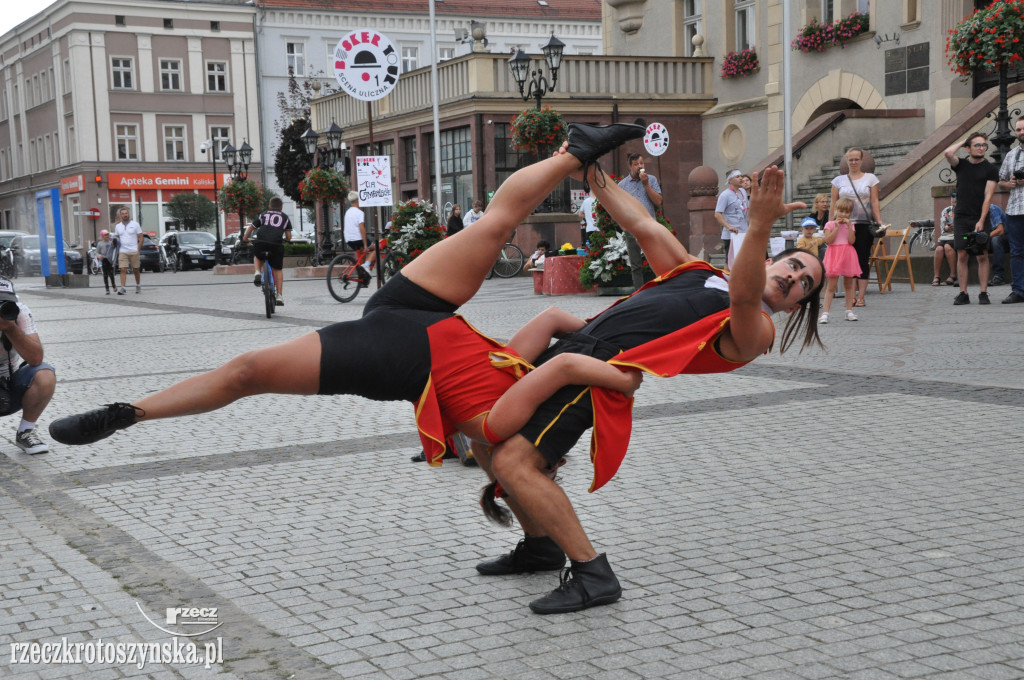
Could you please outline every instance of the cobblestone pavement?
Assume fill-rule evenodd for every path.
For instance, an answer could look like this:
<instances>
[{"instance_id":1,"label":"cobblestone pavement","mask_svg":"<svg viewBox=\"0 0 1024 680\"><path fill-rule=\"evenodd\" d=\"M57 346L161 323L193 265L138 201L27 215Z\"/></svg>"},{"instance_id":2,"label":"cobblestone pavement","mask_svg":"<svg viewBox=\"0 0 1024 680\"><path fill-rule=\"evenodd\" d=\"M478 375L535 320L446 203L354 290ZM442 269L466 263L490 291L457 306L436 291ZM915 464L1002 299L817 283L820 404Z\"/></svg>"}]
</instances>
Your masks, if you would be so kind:
<instances>
[{"instance_id":1,"label":"cobblestone pavement","mask_svg":"<svg viewBox=\"0 0 1024 680\"><path fill-rule=\"evenodd\" d=\"M899 285L890 296L871 295L856 324L839 319L820 329L829 351L775 354L732 374L646 380L637 398L632 449L616 479L592 496L585 446L577 446L561 479L598 549L607 551L626 592L618 603L572 615L534 616L525 605L558 584L554 573L485 579L472 568L478 560L512 549L518 534L486 524L475 502L484 478L477 469L448 464L437 470L408 460L419 449L409 404L381 404L354 398L258 397L204 416L142 424L95 445L27 457L14 446L14 417L0 435L0 641L0 676L24 678L517 678L756 678L764 680L930 678L999 680L1024 677L1024 463L1021 443L1024 307L997 304L1006 288L993 289L994 306L952 307L952 289ZM243 350L288 340L330 322L357 317L367 296L345 306L331 300L322 281L287 281L285 307L269 321L249 278L182 273L145 276L141 295L105 296L102 289L43 289L39 279L19 280L19 291L36 316L49 361L58 367L58 393L40 423L103 403L132 399L218 365ZM223 662L206 669L171 656L139 668L129 663L18 664L22 643L170 643L190 632L188 611L167 623L167 608L216 608L198 639L200 651L220 638ZM593 313L609 298L534 296L526 278L489 281L463 312L481 329L503 339L552 301L579 315Z\"/></svg>"}]
</instances>

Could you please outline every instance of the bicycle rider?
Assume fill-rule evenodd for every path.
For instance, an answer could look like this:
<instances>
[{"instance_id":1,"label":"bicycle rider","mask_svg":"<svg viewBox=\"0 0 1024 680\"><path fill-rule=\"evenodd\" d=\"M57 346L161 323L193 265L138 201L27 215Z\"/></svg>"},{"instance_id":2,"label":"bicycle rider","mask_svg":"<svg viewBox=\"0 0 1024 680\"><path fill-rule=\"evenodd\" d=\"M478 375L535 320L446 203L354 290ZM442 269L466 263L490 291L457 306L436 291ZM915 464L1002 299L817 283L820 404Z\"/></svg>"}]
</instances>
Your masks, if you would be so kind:
<instances>
[{"instance_id":1,"label":"bicycle rider","mask_svg":"<svg viewBox=\"0 0 1024 680\"><path fill-rule=\"evenodd\" d=\"M365 228L365 214L359 207L359 197L357 191L349 191L347 198L351 205L346 211L344 217L344 228L343 237L349 249L366 252L365 261L357 267L360 279L360 285L365 287L369 285L371 278L368 270L373 267L375 259L375 251L370 247Z\"/></svg>"},{"instance_id":2,"label":"bicycle rider","mask_svg":"<svg viewBox=\"0 0 1024 680\"><path fill-rule=\"evenodd\" d=\"M282 212L283 202L278 196L270 199L269 210L260 214L253 224L248 225L242 241L249 241L252 231L257 231L254 243L254 262L255 270L254 285L259 288L262 284L263 260L267 260L273 272L276 289L276 306L283 306L283 276L282 272L284 252L283 240L291 240L292 226L289 217Z\"/></svg>"}]
</instances>

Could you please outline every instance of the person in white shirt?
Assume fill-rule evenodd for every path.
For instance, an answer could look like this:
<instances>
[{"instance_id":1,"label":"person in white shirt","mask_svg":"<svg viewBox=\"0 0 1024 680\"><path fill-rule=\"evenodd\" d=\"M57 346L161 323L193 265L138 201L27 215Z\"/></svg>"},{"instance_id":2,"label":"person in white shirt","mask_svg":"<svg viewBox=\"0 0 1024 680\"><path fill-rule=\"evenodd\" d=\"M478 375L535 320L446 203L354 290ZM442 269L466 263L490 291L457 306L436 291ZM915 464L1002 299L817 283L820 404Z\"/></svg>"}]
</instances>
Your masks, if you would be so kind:
<instances>
[{"instance_id":1,"label":"person in white shirt","mask_svg":"<svg viewBox=\"0 0 1024 680\"><path fill-rule=\"evenodd\" d=\"M579 214L582 220L583 230L581 245L582 248L586 248L589 240L589 235L593 232L598 231L596 224L595 209L596 198L591 190L587 198L582 202Z\"/></svg>"},{"instance_id":2,"label":"person in white shirt","mask_svg":"<svg viewBox=\"0 0 1024 680\"><path fill-rule=\"evenodd\" d=\"M132 266L136 285L136 293L141 293L141 277L140 252L143 241L143 233L139 223L131 219L128 208L120 208L119 213L119 221L115 226L115 232L119 242L118 266L120 267L120 287L117 295L126 295L125 285L128 266Z\"/></svg>"},{"instance_id":3,"label":"person in white shirt","mask_svg":"<svg viewBox=\"0 0 1024 680\"><path fill-rule=\"evenodd\" d=\"M375 251L370 247L365 228L365 214L359 207L359 197L357 191L349 191L348 198L351 205L346 211L344 217L344 227L343 236L347 246L354 250L367 250L365 264L358 266L360 277L364 283L360 285L369 285L370 279L368 268L372 268L375 260Z\"/></svg>"},{"instance_id":4,"label":"person in white shirt","mask_svg":"<svg viewBox=\"0 0 1024 680\"><path fill-rule=\"evenodd\" d=\"M483 202L480 200L475 200L473 203L473 208L463 218L463 223L464 227L467 227L484 215L484 209Z\"/></svg>"}]
</instances>

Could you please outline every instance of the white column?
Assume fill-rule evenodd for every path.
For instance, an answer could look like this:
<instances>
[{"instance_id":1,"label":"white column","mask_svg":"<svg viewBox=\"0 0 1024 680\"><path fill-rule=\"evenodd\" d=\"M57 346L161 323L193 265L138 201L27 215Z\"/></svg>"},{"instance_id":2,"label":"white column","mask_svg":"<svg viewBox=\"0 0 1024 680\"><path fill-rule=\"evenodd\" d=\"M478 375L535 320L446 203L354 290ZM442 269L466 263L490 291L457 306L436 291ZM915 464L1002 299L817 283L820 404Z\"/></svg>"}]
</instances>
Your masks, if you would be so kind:
<instances>
[{"instance_id":1,"label":"white column","mask_svg":"<svg viewBox=\"0 0 1024 680\"><path fill-rule=\"evenodd\" d=\"M110 161L114 160L113 136L109 102L107 73L109 68L109 60L105 46L104 33L90 33L90 39L92 58L92 70L91 77L93 89L97 95L94 100L95 120L95 132L97 152L96 157L101 161Z\"/></svg>"},{"instance_id":2,"label":"white column","mask_svg":"<svg viewBox=\"0 0 1024 680\"><path fill-rule=\"evenodd\" d=\"M88 85L93 82L90 63L90 38L88 32L74 31L69 36L69 67L71 82L71 105L74 121L75 133L73 141L65 128L63 132L68 141L69 158L101 160L98 154L96 134L95 99L94 89ZM71 144L75 145L78 149L72 149Z\"/></svg>"},{"instance_id":3,"label":"white column","mask_svg":"<svg viewBox=\"0 0 1024 680\"><path fill-rule=\"evenodd\" d=\"M203 58L202 45L202 39L197 37L190 37L188 40L188 62L189 84L189 92L193 94L203 94L205 91L205 63Z\"/></svg>"}]
</instances>

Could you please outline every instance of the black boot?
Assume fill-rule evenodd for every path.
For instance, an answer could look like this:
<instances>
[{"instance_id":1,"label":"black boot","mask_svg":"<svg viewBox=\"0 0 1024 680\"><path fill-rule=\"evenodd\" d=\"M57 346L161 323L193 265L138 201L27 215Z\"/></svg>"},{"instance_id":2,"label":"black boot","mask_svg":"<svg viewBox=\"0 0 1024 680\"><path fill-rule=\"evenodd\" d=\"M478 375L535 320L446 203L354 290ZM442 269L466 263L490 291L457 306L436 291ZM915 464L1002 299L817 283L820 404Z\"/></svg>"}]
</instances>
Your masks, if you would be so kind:
<instances>
[{"instance_id":1,"label":"black boot","mask_svg":"<svg viewBox=\"0 0 1024 680\"><path fill-rule=\"evenodd\" d=\"M564 553L553 540L548 537L537 537L525 536L510 553L497 558L479 563L476 568L479 573L485 575L507 575L543 571L553 571L562 568L567 558Z\"/></svg>"},{"instance_id":2,"label":"black boot","mask_svg":"<svg viewBox=\"0 0 1024 680\"><path fill-rule=\"evenodd\" d=\"M642 138L646 131L644 127L638 125L621 123L604 126L599 126L577 123L570 123L568 127L568 139L569 143L567 151L582 163L587 164L595 161L606 153L620 146L627 141Z\"/></svg>"},{"instance_id":3,"label":"black boot","mask_svg":"<svg viewBox=\"0 0 1024 680\"><path fill-rule=\"evenodd\" d=\"M50 423L49 428L50 435L58 442L69 445L89 444L105 438L117 431L135 424L136 418L146 415L143 410L126 403L114 403L91 411L58 419Z\"/></svg>"},{"instance_id":4,"label":"black boot","mask_svg":"<svg viewBox=\"0 0 1024 680\"><path fill-rule=\"evenodd\" d=\"M532 611L538 614L569 613L600 605L613 603L619 599L622 591L619 583L609 565L605 553L588 562L571 561L569 566L560 573L560 586L547 595L528 604Z\"/></svg>"}]
</instances>

